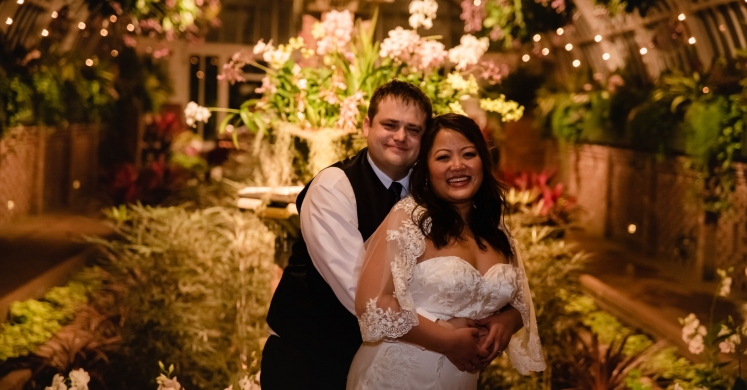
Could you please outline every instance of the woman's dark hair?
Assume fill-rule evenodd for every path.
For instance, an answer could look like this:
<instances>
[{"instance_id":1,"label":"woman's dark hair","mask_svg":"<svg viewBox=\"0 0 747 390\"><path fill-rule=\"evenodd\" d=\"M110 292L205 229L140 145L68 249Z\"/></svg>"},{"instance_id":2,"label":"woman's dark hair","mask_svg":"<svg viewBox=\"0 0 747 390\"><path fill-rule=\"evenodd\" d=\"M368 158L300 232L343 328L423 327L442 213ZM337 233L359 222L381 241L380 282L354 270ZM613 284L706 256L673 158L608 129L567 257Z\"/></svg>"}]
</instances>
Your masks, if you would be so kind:
<instances>
[{"instance_id":1,"label":"woman's dark hair","mask_svg":"<svg viewBox=\"0 0 747 390\"><path fill-rule=\"evenodd\" d=\"M437 249L462 238L465 223L453 205L437 196L433 191L429 182L428 157L438 133L443 130L451 130L461 134L474 145L482 162L483 180L473 199L474 206L467 219L467 223L473 232L478 247L483 251L487 249L483 240L495 249L500 251L509 259L513 254L507 233L501 229L505 208L504 187L493 175L493 163L485 140L477 124L470 117L451 113L434 117L422 138L418 159L413 169L410 180L411 193L416 203L425 207L426 211L414 221L426 237L432 240ZM426 221L431 218L430 232L426 233Z\"/></svg>"}]
</instances>

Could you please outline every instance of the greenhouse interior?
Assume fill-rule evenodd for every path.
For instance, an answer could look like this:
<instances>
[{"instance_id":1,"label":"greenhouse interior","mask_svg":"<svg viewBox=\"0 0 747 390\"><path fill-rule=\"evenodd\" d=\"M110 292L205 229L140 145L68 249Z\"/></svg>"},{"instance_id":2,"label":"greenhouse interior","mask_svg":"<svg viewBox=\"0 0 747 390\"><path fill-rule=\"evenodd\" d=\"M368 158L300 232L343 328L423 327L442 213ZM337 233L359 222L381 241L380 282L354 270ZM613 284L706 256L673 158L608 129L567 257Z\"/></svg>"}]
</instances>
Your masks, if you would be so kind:
<instances>
[{"instance_id":1,"label":"greenhouse interior","mask_svg":"<svg viewBox=\"0 0 747 390\"><path fill-rule=\"evenodd\" d=\"M747 390L747 286L747 0L0 0L0 390L127 390L418 389Z\"/></svg>"}]
</instances>

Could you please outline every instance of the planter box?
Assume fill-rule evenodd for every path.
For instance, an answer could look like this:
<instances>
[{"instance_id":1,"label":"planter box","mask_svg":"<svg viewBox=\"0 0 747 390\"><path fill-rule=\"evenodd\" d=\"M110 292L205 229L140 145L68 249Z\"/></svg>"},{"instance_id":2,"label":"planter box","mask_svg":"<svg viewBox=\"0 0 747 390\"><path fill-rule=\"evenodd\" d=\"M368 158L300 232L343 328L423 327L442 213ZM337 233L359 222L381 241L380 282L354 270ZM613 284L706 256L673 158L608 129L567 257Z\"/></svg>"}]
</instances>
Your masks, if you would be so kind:
<instances>
[{"instance_id":1,"label":"planter box","mask_svg":"<svg viewBox=\"0 0 747 390\"><path fill-rule=\"evenodd\" d=\"M6 223L16 217L46 212L63 210L81 201L85 194L93 190L97 181L97 171L99 132L99 125L72 125L64 128L32 127L21 127L11 130L0 142L0 224Z\"/></svg>"}]
</instances>

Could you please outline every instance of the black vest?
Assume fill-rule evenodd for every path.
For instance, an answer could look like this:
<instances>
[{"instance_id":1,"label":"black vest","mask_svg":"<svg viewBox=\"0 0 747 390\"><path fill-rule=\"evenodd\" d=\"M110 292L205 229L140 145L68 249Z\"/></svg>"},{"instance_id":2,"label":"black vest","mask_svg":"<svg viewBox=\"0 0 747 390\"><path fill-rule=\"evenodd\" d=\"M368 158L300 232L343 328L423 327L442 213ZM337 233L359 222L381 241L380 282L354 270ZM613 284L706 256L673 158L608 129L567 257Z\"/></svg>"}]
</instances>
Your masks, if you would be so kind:
<instances>
[{"instance_id":1,"label":"black vest","mask_svg":"<svg viewBox=\"0 0 747 390\"><path fill-rule=\"evenodd\" d=\"M302 235L292 248L292 254L272 299L267 318L267 323L280 337L317 356L337 361L341 364L350 364L362 341L357 318L346 309L313 265ZM351 183L356 199L359 230L364 241L369 238L383 221L394 204L387 189L376 175L367 158L367 148L356 155L331 166L342 169ZM296 203L299 213L310 182L298 196ZM357 259L351 259L351 268Z\"/></svg>"}]
</instances>

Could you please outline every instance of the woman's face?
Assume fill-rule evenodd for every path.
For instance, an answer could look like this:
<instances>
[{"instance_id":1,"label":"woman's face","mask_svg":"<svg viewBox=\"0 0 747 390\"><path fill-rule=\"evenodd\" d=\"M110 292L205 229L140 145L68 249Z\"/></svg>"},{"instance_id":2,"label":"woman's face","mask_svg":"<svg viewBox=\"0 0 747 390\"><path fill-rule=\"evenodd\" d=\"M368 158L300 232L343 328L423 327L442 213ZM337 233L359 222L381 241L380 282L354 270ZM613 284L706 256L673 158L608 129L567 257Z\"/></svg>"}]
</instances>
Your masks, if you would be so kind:
<instances>
[{"instance_id":1,"label":"woman's face","mask_svg":"<svg viewBox=\"0 0 747 390\"><path fill-rule=\"evenodd\" d=\"M471 206L472 198L477 192L483 180L483 167L481 159L474 144L459 132L448 129L442 129L436 134L433 145L428 154L429 181L432 189L437 196L455 205L462 205Z\"/></svg>"}]
</instances>

